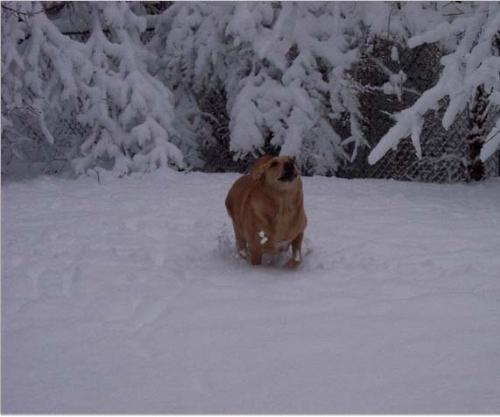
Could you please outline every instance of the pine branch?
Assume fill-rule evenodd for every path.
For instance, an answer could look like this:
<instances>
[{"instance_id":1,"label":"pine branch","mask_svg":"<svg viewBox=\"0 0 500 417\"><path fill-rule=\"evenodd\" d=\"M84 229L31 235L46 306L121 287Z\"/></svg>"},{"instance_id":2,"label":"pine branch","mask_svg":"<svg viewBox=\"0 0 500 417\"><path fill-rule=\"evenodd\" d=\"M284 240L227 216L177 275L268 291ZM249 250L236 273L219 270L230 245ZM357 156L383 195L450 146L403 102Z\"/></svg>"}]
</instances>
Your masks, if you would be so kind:
<instances>
[{"instance_id":1,"label":"pine branch","mask_svg":"<svg viewBox=\"0 0 500 417\"><path fill-rule=\"evenodd\" d=\"M17 14L31 17L42 13L46 13L51 11L53 10L60 9L65 6L63 3L62 7L60 4L56 4L47 8L41 8L43 9L38 11L32 12L24 12L10 7L3 4L1 5L2 9L3 9Z\"/></svg>"}]
</instances>

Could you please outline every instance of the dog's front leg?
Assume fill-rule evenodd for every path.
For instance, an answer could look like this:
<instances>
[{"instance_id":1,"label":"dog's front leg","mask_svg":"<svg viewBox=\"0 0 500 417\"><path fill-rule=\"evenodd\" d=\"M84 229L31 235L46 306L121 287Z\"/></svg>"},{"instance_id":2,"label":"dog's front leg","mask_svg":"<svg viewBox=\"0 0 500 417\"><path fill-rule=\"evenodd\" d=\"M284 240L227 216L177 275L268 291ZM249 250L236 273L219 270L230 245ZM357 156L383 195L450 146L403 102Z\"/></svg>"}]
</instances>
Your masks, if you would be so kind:
<instances>
[{"instance_id":1,"label":"dog's front leg","mask_svg":"<svg viewBox=\"0 0 500 417\"><path fill-rule=\"evenodd\" d=\"M292 258L287 262L285 266L289 268L294 268L298 266L302 260L301 246L303 238L303 233L301 233L291 242L292 248Z\"/></svg>"},{"instance_id":2,"label":"dog's front leg","mask_svg":"<svg viewBox=\"0 0 500 417\"><path fill-rule=\"evenodd\" d=\"M266 247L270 245L269 238L269 233L265 232L269 228L260 227L257 234L252 235L248 243L248 249L249 251L248 256L249 262L253 265L260 265L262 262L262 257Z\"/></svg>"},{"instance_id":3,"label":"dog's front leg","mask_svg":"<svg viewBox=\"0 0 500 417\"><path fill-rule=\"evenodd\" d=\"M260 265L262 262L262 252L260 248L255 246L256 245L250 245L249 248L248 258L249 262L253 265Z\"/></svg>"}]
</instances>

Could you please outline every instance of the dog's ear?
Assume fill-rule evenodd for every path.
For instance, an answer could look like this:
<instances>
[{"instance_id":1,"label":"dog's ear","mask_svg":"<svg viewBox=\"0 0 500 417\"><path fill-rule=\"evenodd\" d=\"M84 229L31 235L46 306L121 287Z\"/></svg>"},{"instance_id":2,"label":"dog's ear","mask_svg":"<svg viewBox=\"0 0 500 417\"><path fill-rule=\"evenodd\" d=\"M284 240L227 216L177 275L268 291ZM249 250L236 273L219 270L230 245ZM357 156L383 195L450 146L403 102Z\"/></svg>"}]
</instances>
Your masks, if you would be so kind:
<instances>
[{"instance_id":1,"label":"dog's ear","mask_svg":"<svg viewBox=\"0 0 500 417\"><path fill-rule=\"evenodd\" d=\"M270 161L252 167L250 171L251 176L254 180L258 180L261 179L265 172L268 168L270 164Z\"/></svg>"},{"instance_id":2,"label":"dog's ear","mask_svg":"<svg viewBox=\"0 0 500 417\"><path fill-rule=\"evenodd\" d=\"M256 161L250 170L250 174L254 180L258 180L262 177L266 170L268 168L273 157L269 155L264 155Z\"/></svg>"}]
</instances>

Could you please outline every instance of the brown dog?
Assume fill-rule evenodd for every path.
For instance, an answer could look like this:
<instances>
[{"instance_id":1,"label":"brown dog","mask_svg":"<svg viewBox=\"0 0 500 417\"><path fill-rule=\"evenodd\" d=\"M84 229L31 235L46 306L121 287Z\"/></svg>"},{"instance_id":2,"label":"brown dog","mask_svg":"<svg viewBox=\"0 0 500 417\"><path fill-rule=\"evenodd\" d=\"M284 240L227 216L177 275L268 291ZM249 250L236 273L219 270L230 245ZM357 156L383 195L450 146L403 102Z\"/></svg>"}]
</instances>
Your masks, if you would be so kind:
<instances>
[{"instance_id":1,"label":"brown dog","mask_svg":"<svg viewBox=\"0 0 500 417\"><path fill-rule=\"evenodd\" d=\"M292 258L285 264L289 267L296 267L301 261L301 246L304 232L307 222L304 210L302 184L299 170L293 159L288 156L273 157L269 155L263 155L252 167L249 173L239 178L232 186L228 193L225 204L233 223L237 247L240 254L248 259L251 264L255 265L260 264L264 253L275 254L289 249L291 243L292 249Z\"/></svg>"}]
</instances>

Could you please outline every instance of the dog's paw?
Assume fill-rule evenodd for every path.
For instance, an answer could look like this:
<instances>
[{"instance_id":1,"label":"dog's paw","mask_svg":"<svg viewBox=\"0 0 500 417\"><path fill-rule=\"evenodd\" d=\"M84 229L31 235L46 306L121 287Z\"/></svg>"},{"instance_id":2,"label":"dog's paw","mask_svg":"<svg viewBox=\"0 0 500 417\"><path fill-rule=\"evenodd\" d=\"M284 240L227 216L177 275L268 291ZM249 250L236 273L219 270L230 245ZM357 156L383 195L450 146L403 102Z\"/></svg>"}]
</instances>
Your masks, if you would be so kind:
<instances>
[{"instance_id":1,"label":"dog's paw","mask_svg":"<svg viewBox=\"0 0 500 417\"><path fill-rule=\"evenodd\" d=\"M288 260L285 265L285 268L292 269L293 269L297 268L300 263L301 263L300 260L297 260L293 258L292 258Z\"/></svg>"}]
</instances>

